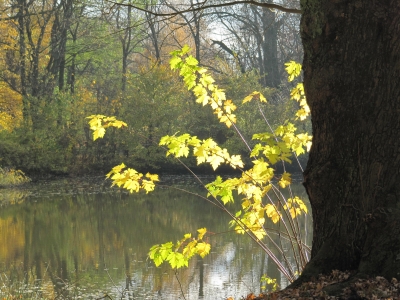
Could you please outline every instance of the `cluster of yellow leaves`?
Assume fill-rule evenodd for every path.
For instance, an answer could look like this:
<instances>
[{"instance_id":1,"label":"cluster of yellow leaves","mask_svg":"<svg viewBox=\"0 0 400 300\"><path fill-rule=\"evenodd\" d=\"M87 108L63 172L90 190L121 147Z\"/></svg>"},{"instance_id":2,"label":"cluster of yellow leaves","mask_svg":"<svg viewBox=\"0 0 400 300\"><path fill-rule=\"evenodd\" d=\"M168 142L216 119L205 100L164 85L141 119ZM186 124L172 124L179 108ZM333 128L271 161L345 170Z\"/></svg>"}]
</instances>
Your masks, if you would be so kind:
<instances>
[{"instance_id":1,"label":"cluster of yellow leaves","mask_svg":"<svg viewBox=\"0 0 400 300\"><path fill-rule=\"evenodd\" d=\"M277 223L283 218L284 212L293 219L303 213L307 213L307 207L299 197L290 198L279 205L275 204L267 194L272 188L276 194L278 189L272 181L275 177L274 170L270 166L280 161L291 162L289 158L294 153L299 156L311 147L311 137L305 133L296 134L296 127L290 122L280 126L273 133L260 133L253 136L253 140L259 140L251 152L253 167L243 172L241 177L224 180L219 176L212 182L207 185L208 195L220 200L224 204L234 201L233 191L242 196L242 210L238 211L231 223L237 233L250 233L260 240L267 234L264 225L268 217L273 223ZM199 67L196 59L191 56L182 59L191 49L186 45L182 50L172 51L171 69L178 69L189 90L193 91L198 103L211 106L220 121L230 127L236 120L234 113L236 107L231 100L226 100L224 91L216 86L212 77L208 74L206 69ZM235 168L244 168L240 155L230 155L227 150L220 147L211 139L201 140L188 134L165 136L160 140L159 145L168 147L166 155L172 155L177 158L189 156L191 147L198 164L205 163L210 163L214 170L222 163L228 164ZM157 266L167 260L173 268L179 268L188 265L188 261L193 255L198 254L203 257L210 252L210 245L202 240L207 229L198 229L198 239L192 238L191 234L186 234L183 239L175 244L171 242L154 246L150 249L149 256ZM145 174L147 179L143 179L143 175L132 169L125 169L125 165L121 164L113 169L107 176L113 180L113 185L121 186L133 192L143 189L147 192L154 190L154 181L158 180L157 175ZM127 124L114 118L100 115L94 115L89 117L94 139L104 136L105 128L112 126L120 128ZM305 101L303 85L297 85L292 94L293 99L298 100L303 110L296 116L302 120L310 113ZM300 74L302 66L294 62L289 62L286 66L290 81ZM291 175L285 171L278 180L279 188L285 188L291 184ZM258 92L254 92L243 100L243 104L255 99L266 103L265 97ZM264 199L269 199L269 203L264 203Z\"/></svg>"},{"instance_id":2,"label":"cluster of yellow leaves","mask_svg":"<svg viewBox=\"0 0 400 300\"><path fill-rule=\"evenodd\" d=\"M259 100L261 102L267 102L266 98L259 92L255 91L243 99L243 104L249 102L254 99Z\"/></svg>"},{"instance_id":3,"label":"cluster of yellow leaves","mask_svg":"<svg viewBox=\"0 0 400 300\"><path fill-rule=\"evenodd\" d=\"M261 154L268 159L271 164L275 164L279 161L285 161L291 163L290 157L291 157L293 152L298 156L310 150L312 137L306 133L295 134L297 129L292 123L288 122L286 125L282 125L277 128L273 134L269 133L261 133L253 135L253 140L259 140L260 142L255 145L251 152L251 156L257 157Z\"/></svg>"},{"instance_id":4,"label":"cluster of yellow leaves","mask_svg":"<svg viewBox=\"0 0 400 300\"><path fill-rule=\"evenodd\" d=\"M306 100L303 83L298 83L291 91L291 98L292 100L296 100L299 104L300 105L300 109L296 112L296 115L297 119L304 120L310 115L310 109L306 101ZM288 80L289 82L293 81L296 77L300 75L301 71L301 64L298 63L293 61L288 62L284 65L286 66L285 70L287 71L288 75Z\"/></svg>"},{"instance_id":5,"label":"cluster of yellow leaves","mask_svg":"<svg viewBox=\"0 0 400 300\"><path fill-rule=\"evenodd\" d=\"M279 222L282 217L282 214L274 203L263 203L263 200L267 194L273 187L274 170L270 165L261 158L253 161L253 167L242 173L242 176L238 178L230 178L224 181L219 175L215 181L210 183L206 186L209 192L208 196L218 197L224 204L234 201L233 192L235 189L239 195L243 195L242 204L242 210L235 215L236 219L229 222L234 228L236 232L242 234L250 232L259 239L262 239L266 234L264 227L267 217L275 223ZM294 219L301 211L308 212L303 208L306 207L303 201L295 196L295 202L289 201L283 209L287 210ZM281 176L278 182L281 188L287 187L291 182L291 178L289 173L285 172ZM292 215L291 211L294 207L296 214Z\"/></svg>"},{"instance_id":6,"label":"cluster of yellow leaves","mask_svg":"<svg viewBox=\"0 0 400 300\"><path fill-rule=\"evenodd\" d=\"M228 179L224 181L219 177L207 186L210 195L217 197L225 204L229 202L233 202L233 196L232 191L237 190L238 194L245 196L242 200L242 210L236 214L236 220L231 220L231 225L234 226L236 232L242 234L250 230L257 238L261 239L267 234L264 229L265 217L267 217L275 223L280 222L283 214L273 202L265 204L262 202L266 195L273 187L274 170L269 165L282 161L291 162L290 158L293 154L300 155L310 150L312 137L305 133L296 134L296 126L289 122L284 125L281 125L272 133L260 133L253 136L254 140L261 141L253 147L251 154L252 157L261 157L253 161L253 167L243 173L241 178ZM294 219L303 212L307 214L307 207L299 197L289 198L282 208ZM292 91L292 99L299 101L301 108L295 115L303 121L309 113L309 109L305 100L303 84L298 84ZM294 62L286 63L286 69L289 75L289 81L300 75L301 69L301 65ZM281 188L285 188L291 184L292 181L290 173L284 172L278 180L278 184ZM257 92L253 92L243 100L243 103L249 102L254 99L267 102L263 95Z\"/></svg>"},{"instance_id":7,"label":"cluster of yellow leaves","mask_svg":"<svg viewBox=\"0 0 400 300\"><path fill-rule=\"evenodd\" d=\"M195 136L191 136L188 134L184 134L179 136L174 135L172 136L165 136L161 138L159 145L162 146L164 145L168 147L167 156L171 154L178 158L181 157L188 157L190 150L189 146L193 147L193 155L197 158L197 165L207 162L216 170L221 163L225 163L234 168L243 168L243 163L240 155L230 155L226 148L222 149L213 139L209 138L205 140L200 140Z\"/></svg>"},{"instance_id":8,"label":"cluster of yellow leaves","mask_svg":"<svg viewBox=\"0 0 400 300\"><path fill-rule=\"evenodd\" d=\"M139 192L141 189L146 191L146 193L153 191L155 187L155 181L159 181L158 175L147 173L144 177L144 175L131 168L126 168L125 164L122 163L111 170L106 176L113 181L112 186L116 185L123 188L128 190L132 193L135 192Z\"/></svg>"},{"instance_id":9,"label":"cluster of yellow leaves","mask_svg":"<svg viewBox=\"0 0 400 300\"><path fill-rule=\"evenodd\" d=\"M301 215L302 212L307 213L308 213L308 210L306 206L302 200L298 197L296 196L293 198L289 198L287 202L283 207L284 209L289 211L292 218L294 219L297 217L295 216Z\"/></svg>"},{"instance_id":10,"label":"cluster of yellow leaves","mask_svg":"<svg viewBox=\"0 0 400 300\"><path fill-rule=\"evenodd\" d=\"M90 128L93 132L93 140L104 137L106 130L106 128L110 127L114 127L119 128L127 127L127 125L125 122L117 120L115 117L109 117L102 115L92 115L86 118L90 119L89 123L90 127Z\"/></svg>"},{"instance_id":11,"label":"cluster of yellow leaves","mask_svg":"<svg viewBox=\"0 0 400 300\"><path fill-rule=\"evenodd\" d=\"M303 154L310 149L311 145L312 137L306 133L295 134L297 129L292 123L289 122L285 125L278 126L278 127L275 131L275 135L281 138L287 148L288 148L297 155Z\"/></svg>"},{"instance_id":12,"label":"cluster of yellow leaves","mask_svg":"<svg viewBox=\"0 0 400 300\"><path fill-rule=\"evenodd\" d=\"M150 249L149 256L154 262L156 266L161 265L166 260L174 270L188 265L189 260L195 255L200 255L203 259L210 252L211 246L208 242L204 241L204 237L207 232L207 228L202 228L197 230L198 234L197 238L192 238L192 234L185 234L184 237L175 244L170 242L163 244L159 244L155 245Z\"/></svg>"},{"instance_id":13,"label":"cluster of yellow leaves","mask_svg":"<svg viewBox=\"0 0 400 300\"><path fill-rule=\"evenodd\" d=\"M261 288L262 290L266 290L267 289L267 285L271 286L270 291L272 292L276 291L279 287L278 283L276 278L272 278L264 274L261 278L261 283L263 284Z\"/></svg>"},{"instance_id":14,"label":"cluster of yellow leaves","mask_svg":"<svg viewBox=\"0 0 400 300\"><path fill-rule=\"evenodd\" d=\"M294 61L290 61L286 63L285 64L285 69L288 74L288 82L290 82L292 81L301 74L302 67L301 64L298 63Z\"/></svg>"},{"instance_id":15,"label":"cluster of yellow leaves","mask_svg":"<svg viewBox=\"0 0 400 300\"><path fill-rule=\"evenodd\" d=\"M112 186L116 185L130 191L130 193L137 192L143 190L148 193L154 190L156 181L159 181L158 175L148 173L145 175L131 168L127 168L124 163L114 167L105 177L112 179ZM90 128L93 132L93 140L104 137L106 130L106 128L111 127L122 128L128 126L125 122L118 120L114 117L109 117L102 115L92 115L88 117L89 121Z\"/></svg>"},{"instance_id":16,"label":"cluster of yellow leaves","mask_svg":"<svg viewBox=\"0 0 400 300\"><path fill-rule=\"evenodd\" d=\"M227 100L224 90L219 88L218 86L214 84L215 81L207 71L207 69L198 66L198 61L193 56L189 55L184 59L183 57L191 50L186 44L181 50L171 52L172 57L170 61L170 65L173 70L179 69L185 83L189 90L192 90L196 98L196 102L202 104L203 106L210 105L219 120L228 127L232 126L233 123L236 123L236 115L233 113L237 107L231 100Z\"/></svg>"},{"instance_id":17,"label":"cluster of yellow leaves","mask_svg":"<svg viewBox=\"0 0 400 300\"><path fill-rule=\"evenodd\" d=\"M268 166L270 165L262 159L253 160L253 167L247 171L243 172L241 177L237 178L230 178L224 181L218 175L217 179L206 186L209 192L208 196L219 197L224 204L235 201L232 193L235 189L239 195L243 195L242 204L242 210L236 214L236 220L232 220L231 223L237 233L243 234L247 231L252 232L257 238L262 239L266 234L263 227L265 223L265 214L276 222L279 221L279 214L274 219L271 211L271 205L263 205L263 198L270 190L272 186L271 181L274 175L274 170ZM275 208L273 211L276 212Z\"/></svg>"},{"instance_id":18,"label":"cluster of yellow leaves","mask_svg":"<svg viewBox=\"0 0 400 300\"><path fill-rule=\"evenodd\" d=\"M263 199L273 186L274 170L269 166L280 161L292 162L289 158L294 154L301 155L311 147L311 137L305 133L296 134L296 128L290 121L285 125L280 126L272 133L263 133L254 135L253 139L260 141L251 152L251 157L261 157L253 160L253 167L242 173L241 177L223 181L221 177L217 177L215 181L207 185L208 195L220 199L224 204L234 201L233 194L234 189L240 195L245 196L242 200L242 210L236 214L236 219L230 223L238 233L252 232L257 238L262 239L266 234L264 227L266 216L276 223L282 218L282 214L273 203L264 204ZM206 105L210 105L219 119L229 127L237 120L233 114L237 107L230 100L226 100L224 91L216 86L214 80L205 69L198 66L198 61L189 55L186 59L182 58L191 50L186 45L182 50L174 51L170 63L172 69L178 69L189 90L192 90L197 99L196 102ZM167 155L171 154L177 157L188 156L190 151L189 146L193 147L193 154L197 159L198 164L208 161L215 170L222 163L227 163L242 168L243 164L239 156L230 156L226 149L222 149L211 139L201 141L195 137L191 137L188 133L180 136L166 136L161 139L160 144L168 147ZM288 211L290 216L294 218L302 212L306 212L304 202L297 197L287 202L283 208ZM304 90L299 89L303 86L298 84L297 89L292 92L292 98L298 100L303 110L297 113L297 117L303 120L309 112L304 96ZM301 73L301 65L291 61L286 66L290 82ZM278 183L281 188L285 188L291 184L291 175L286 172L280 176ZM243 104L255 99L266 103L265 96L256 91L244 98ZM298 91L299 95L294 91Z\"/></svg>"}]
</instances>

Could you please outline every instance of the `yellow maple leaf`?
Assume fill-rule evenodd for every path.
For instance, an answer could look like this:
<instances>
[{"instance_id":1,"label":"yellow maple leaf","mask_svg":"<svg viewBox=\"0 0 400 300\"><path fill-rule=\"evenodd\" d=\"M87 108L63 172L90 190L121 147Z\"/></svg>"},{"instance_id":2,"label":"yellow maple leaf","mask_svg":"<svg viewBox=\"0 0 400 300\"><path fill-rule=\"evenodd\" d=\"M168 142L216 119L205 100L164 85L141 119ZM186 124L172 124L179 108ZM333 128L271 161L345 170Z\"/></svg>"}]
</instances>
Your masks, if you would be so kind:
<instances>
[{"instance_id":1,"label":"yellow maple leaf","mask_svg":"<svg viewBox=\"0 0 400 300\"><path fill-rule=\"evenodd\" d=\"M254 99L259 100L261 101L259 102L267 102L266 98L259 92L255 91L251 93L251 94L244 98L242 103L245 104L243 103L249 102Z\"/></svg>"},{"instance_id":2,"label":"yellow maple leaf","mask_svg":"<svg viewBox=\"0 0 400 300\"><path fill-rule=\"evenodd\" d=\"M127 127L127 124L124 122L119 120L115 120L112 124L112 126L118 128Z\"/></svg>"},{"instance_id":3,"label":"yellow maple leaf","mask_svg":"<svg viewBox=\"0 0 400 300\"><path fill-rule=\"evenodd\" d=\"M146 191L146 194L152 191L154 191L155 185L153 181L143 180L142 179L142 183L141 187Z\"/></svg>"},{"instance_id":4,"label":"yellow maple leaf","mask_svg":"<svg viewBox=\"0 0 400 300\"><path fill-rule=\"evenodd\" d=\"M233 100L228 100L224 102L224 108L226 112L230 114L231 113L236 110L237 107L236 106L232 101Z\"/></svg>"},{"instance_id":5,"label":"yellow maple leaf","mask_svg":"<svg viewBox=\"0 0 400 300\"><path fill-rule=\"evenodd\" d=\"M138 181L130 179L128 179L124 184L124 186L123 187L128 190L132 193L134 192L132 191L139 192L139 190L140 186Z\"/></svg>"},{"instance_id":6,"label":"yellow maple leaf","mask_svg":"<svg viewBox=\"0 0 400 300\"><path fill-rule=\"evenodd\" d=\"M231 166L235 169L238 167L239 168L243 168L244 165L240 155L232 155L230 159L230 162L229 162Z\"/></svg>"},{"instance_id":7,"label":"yellow maple leaf","mask_svg":"<svg viewBox=\"0 0 400 300\"><path fill-rule=\"evenodd\" d=\"M102 127L98 128L96 128L93 132L93 139L94 141L98 139L99 138L103 138L105 134L105 129Z\"/></svg>"},{"instance_id":8,"label":"yellow maple leaf","mask_svg":"<svg viewBox=\"0 0 400 300\"><path fill-rule=\"evenodd\" d=\"M146 176L148 178L152 181L159 181L159 178L157 174L153 174L147 173Z\"/></svg>"},{"instance_id":9,"label":"yellow maple leaf","mask_svg":"<svg viewBox=\"0 0 400 300\"><path fill-rule=\"evenodd\" d=\"M273 223L277 223L280 219L280 215L272 204L267 204L265 207L265 211L267 215L273 222Z\"/></svg>"},{"instance_id":10,"label":"yellow maple leaf","mask_svg":"<svg viewBox=\"0 0 400 300\"><path fill-rule=\"evenodd\" d=\"M203 238L207 231L208 230L204 227L205 228L201 228L197 230L198 234L198 240L204 239Z\"/></svg>"},{"instance_id":11,"label":"yellow maple leaf","mask_svg":"<svg viewBox=\"0 0 400 300\"><path fill-rule=\"evenodd\" d=\"M214 155L216 154L212 155L207 158L207 162L210 163L214 170L216 170L220 164L224 162L224 158L223 158L218 155Z\"/></svg>"},{"instance_id":12,"label":"yellow maple leaf","mask_svg":"<svg viewBox=\"0 0 400 300\"><path fill-rule=\"evenodd\" d=\"M222 118L219 118L219 119L221 123L225 123L225 124L229 129L232 124L232 123L236 123L236 115L232 114L228 114L230 115L224 115L220 117Z\"/></svg>"},{"instance_id":13,"label":"yellow maple leaf","mask_svg":"<svg viewBox=\"0 0 400 300\"><path fill-rule=\"evenodd\" d=\"M108 178L110 178L111 175L116 173L120 173L122 169L124 169L126 167L124 163L121 163L120 165L113 167L111 171L105 176Z\"/></svg>"},{"instance_id":14,"label":"yellow maple leaf","mask_svg":"<svg viewBox=\"0 0 400 300\"><path fill-rule=\"evenodd\" d=\"M202 243L198 243L196 246L197 253L203 258L208 254L209 254L211 247L209 243L201 242Z\"/></svg>"},{"instance_id":15,"label":"yellow maple leaf","mask_svg":"<svg viewBox=\"0 0 400 300\"><path fill-rule=\"evenodd\" d=\"M282 176L278 183L282 188L284 188L289 185L290 185L291 181L290 173L284 172L282 175Z\"/></svg>"}]
</instances>

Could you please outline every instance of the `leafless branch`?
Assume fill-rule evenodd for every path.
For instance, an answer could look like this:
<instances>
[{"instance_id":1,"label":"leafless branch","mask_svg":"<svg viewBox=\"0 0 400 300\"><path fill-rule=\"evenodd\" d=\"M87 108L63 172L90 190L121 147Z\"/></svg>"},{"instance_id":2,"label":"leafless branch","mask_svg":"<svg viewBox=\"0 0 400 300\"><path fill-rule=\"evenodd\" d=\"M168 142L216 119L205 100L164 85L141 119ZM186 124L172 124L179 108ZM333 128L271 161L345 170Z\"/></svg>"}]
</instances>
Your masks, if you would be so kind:
<instances>
[{"instance_id":1,"label":"leafless branch","mask_svg":"<svg viewBox=\"0 0 400 300\"><path fill-rule=\"evenodd\" d=\"M125 3L119 3L112 1L107 1L114 5L129 6L134 8L140 11L148 13L155 16L162 17L167 17L174 16L182 14L189 12L194 12L211 8L216 8L236 5L239 4L248 4L260 7L265 7L270 9L277 10L288 13L300 14L302 10L295 8L288 8L277 4L269 3L262 3L257 1L251 0L240 0L223 3L217 4L204 4L208 1L206 0L202 6L203 3L196 3L199 5L195 7L193 6L187 9L171 12L162 13L154 12L150 10L131 4Z\"/></svg>"}]
</instances>

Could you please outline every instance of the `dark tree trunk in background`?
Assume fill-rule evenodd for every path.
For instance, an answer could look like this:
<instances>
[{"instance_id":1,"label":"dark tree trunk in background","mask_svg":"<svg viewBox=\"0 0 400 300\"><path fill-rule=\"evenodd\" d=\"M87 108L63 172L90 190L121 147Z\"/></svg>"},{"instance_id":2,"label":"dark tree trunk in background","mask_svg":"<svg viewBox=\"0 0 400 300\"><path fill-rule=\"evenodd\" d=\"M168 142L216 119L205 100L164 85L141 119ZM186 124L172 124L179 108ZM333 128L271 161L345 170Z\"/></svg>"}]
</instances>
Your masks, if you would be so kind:
<instances>
[{"instance_id":1,"label":"dark tree trunk in background","mask_svg":"<svg viewBox=\"0 0 400 300\"><path fill-rule=\"evenodd\" d=\"M146 19L149 26L150 32L150 39L153 45L155 53L155 58L157 63L161 63L161 57L160 50L159 39L158 34L159 36L159 32L160 31L156 30L156 21L153 16L149 15L151 14L146 13Z\"/></svg>"},{"instance_id":2,"label":"dark tree trunk in background","mask_svg":"<svg viewBox=\"0 0 400 300\"><path fill-rule=\"evenodd\" d=\"M71 36L72 50L73 50L70 59L70 63L68 67L67 80L67 85L70 92L72 95L75 91L75 83L76 63L76 56L77 58L76 50L77 40L78 34L79 22L75 22L74 27L73 29L70 29Z\"/></svg>"},{"instance_id":3,"label":"dark tree trunk in background","mask_svg":"<svg viewBox=\"0 0 400 300\"><path fill-rule=\"evenodd\" d=\"M23 118L26 122L28 119L30 114L29 111L29 102L27 98L27 92L26 87L27 83L26 72L26 62L25 64L26 56L26 52L25 29L25 21L24 17L26 6L26 0L17 0L17 7L18 10L17 14L18 18L17 19L17 26L19 37L18 36L19 48L19 66L20 88L20 92L22 96L23 108Z\"/></svg>"},{"instance_id":4,"label":"dark tree trunk in background","mask_svg":"<svg viewBox=\"0 0 400 300\"><path fill-rule=\"evenodd\" d=\"M262 8L262 21L264 25L263 32L263 41L262 45L263 59L263 68L265 73L263 75L263 85L271 87L278 87L280 83L279 69L278 64L279 64L278 55L278 47L277 43L278 39L278 30L282 23L276 20L276 13L267 8Z\"/></svg>"},{"instance_id":5,"label":"dark tree trunk in background","mask_svg":"<svg viewBox=\"0 0 400 300\"><path fill-rule=\"evenodd\" d=\"M260 83L265 87L270 87L277 88L280 83L278 52L278 32L281 22L277 18L276 12L271 11L269 8L262 8L261 10L253 6L252 8L253 16L250 20L249 24L252 29L257 40L257 47L258 67L260 75ZM266 3L273 3L270 0Z\"/></svg>"},{"instance_id":6,"label":"dark tree trunk in background","mask_svg":"<svg viewBox=\"0 0 400 300\"><path fill-rule=\"evenodd\" d=\"M122 51L122 83L121 88L122 92L126 92L127 78L128 74L129 56L132 54L137 43L134 43L134 33L135 27L133 17L133 11L131 6L128 6L125 11L125 7L117 7L115 23L117 29L119 34L119 39L121 43ZM130 5L131 3L129 0L128 2Z\"/></svg>"},{"instance_id":7,"label":"dark tree trunk in background","mask_svg":"<svg viewBox=\"0 0 400 300\"><path fill-rule=\"evenodd\" d=\"M72 16L73 16L73 0L63 0L59 2L59 3L54 14L54 19L51 32L51 54L48 68L51 73L57 78L57 84L60 90L64 89L65 74L66 56L66 51L68 32L70 28Z\"/></svg>"},{"instance_id":8,"label":"dark tree trunk in background","mask_svg":"<svg viewBox=\"0 0 400 300\"><path fill-rule=\"evenodd\" d=\"M125 92L126 90L128 66L128 58L132 51L131 47L132 37L132 8L129 6L127 9L126 22L127 22L123 37L121 38L122 50L122 91Z\"/></svg>"},{"instance_id":9,"label":"dark tree trunk in background","mask_svg":"<svg viewBox=\"0 0 400 300\"><path fill-rule=\"evenodd\" d=\"M305 54L303 63L305 91L312 115L313 143L304 177L304 183L312 205L314 238L312 248L312 257L303 274L303 278L321 273L328 273L333 270L358 270L358 274L377 275L400 278L400 67L400 2L396 0L367 0L353 1L347 0L329 1L303 0L302 5L303 13L301 28Z\"/></svg>"}]
</instances>

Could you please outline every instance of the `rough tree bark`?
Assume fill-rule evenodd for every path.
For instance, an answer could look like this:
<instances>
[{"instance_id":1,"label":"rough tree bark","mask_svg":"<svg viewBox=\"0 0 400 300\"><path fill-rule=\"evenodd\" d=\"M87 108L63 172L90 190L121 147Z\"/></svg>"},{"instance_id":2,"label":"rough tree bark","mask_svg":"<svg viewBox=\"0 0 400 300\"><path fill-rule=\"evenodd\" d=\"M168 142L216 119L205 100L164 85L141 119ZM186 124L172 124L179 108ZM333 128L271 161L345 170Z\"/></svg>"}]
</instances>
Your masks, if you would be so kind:
<instances>
[{"instance_id":1,"label":"rough tree bark","mask_svg":"<svg viewBox=\"0 0 400 300\"><path fill-rule=\"evenodd\" d=\"M312 205L314 238L312 246L312 257L301 278L305 278L336 269L343 270L356 270L358 275L380 275L390 279L394 277L400 278L400 67L400 2L396 0L302 0L301 30L304 49L304 82L307 100L311 109L313 134L313 143L307 167L304 173L304 183Z\"/></svg>"}]
</instances>

